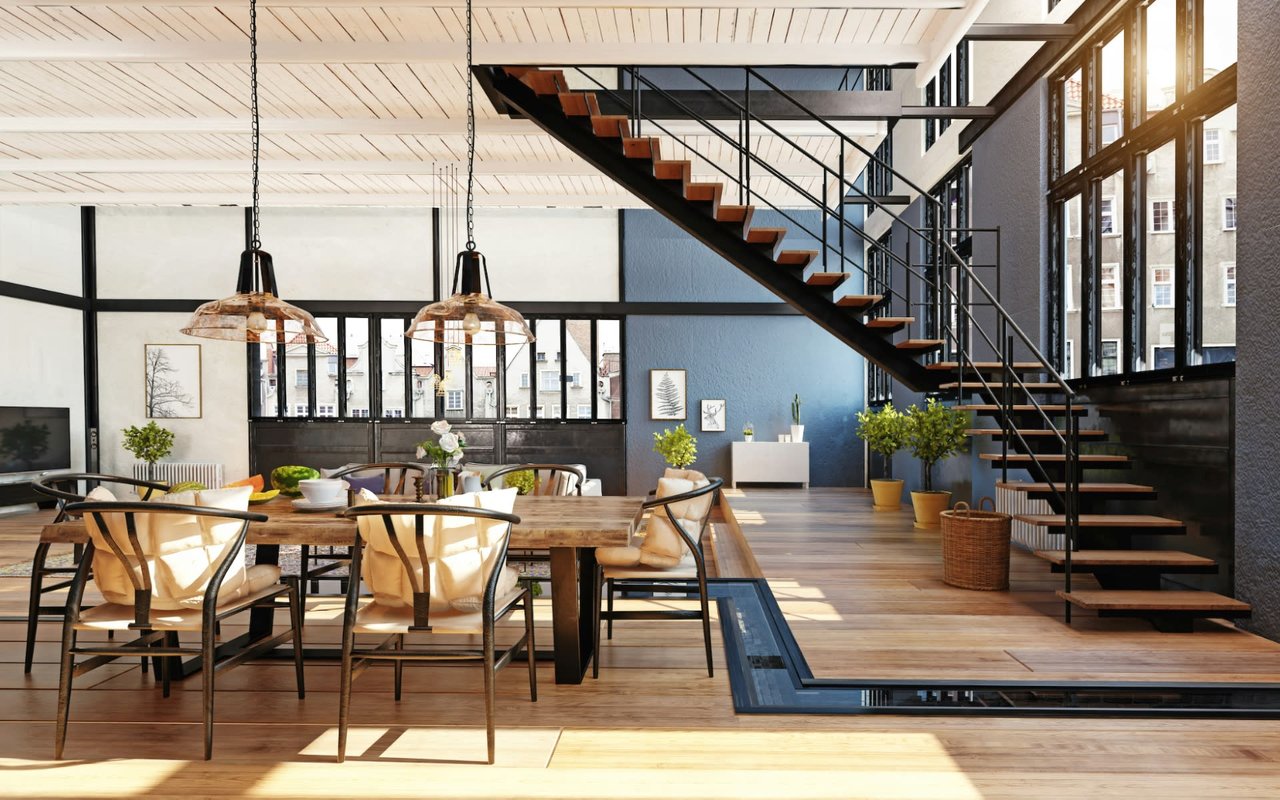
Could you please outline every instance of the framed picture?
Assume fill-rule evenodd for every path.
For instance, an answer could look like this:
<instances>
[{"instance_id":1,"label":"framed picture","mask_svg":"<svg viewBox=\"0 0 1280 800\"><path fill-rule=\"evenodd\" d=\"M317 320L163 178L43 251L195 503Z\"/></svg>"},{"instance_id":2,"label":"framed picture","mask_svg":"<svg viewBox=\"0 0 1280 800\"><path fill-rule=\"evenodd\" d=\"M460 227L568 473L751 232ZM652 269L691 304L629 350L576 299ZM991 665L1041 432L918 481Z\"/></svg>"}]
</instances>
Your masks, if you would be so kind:
<instances>
[{"instance_id":1,"label":"framed picture","mask_svg":"<svg viewBox=\"0 0 1280 800\"><path fill-rule=\"evenodd\" d=\"M701 427L701 432L724 432L726 428L727 404L724 399L704 399L700 401Z\"/></svg>"},{"instance_id":2,"label":"framed picture","mask_svg":"<svg viewBox=\"0 0 1280 800\"><path fill-rule=\"evenodd\" d=\"M200 418L202 414L201 361L201 346L197 344L145 344L144 349L144 394L145 414L146 418Z\"/></svg>"},{"instance_id":3,"label":"framed picture","mask_svg":"<svg viewBox=\"0 0 1280 800\"><path fill-rule=\"evenodd\" d=\"M650 369L650 398L651 420L686 420L687 414L686 372L682 369Z\"/></svg>"}]
</instances>

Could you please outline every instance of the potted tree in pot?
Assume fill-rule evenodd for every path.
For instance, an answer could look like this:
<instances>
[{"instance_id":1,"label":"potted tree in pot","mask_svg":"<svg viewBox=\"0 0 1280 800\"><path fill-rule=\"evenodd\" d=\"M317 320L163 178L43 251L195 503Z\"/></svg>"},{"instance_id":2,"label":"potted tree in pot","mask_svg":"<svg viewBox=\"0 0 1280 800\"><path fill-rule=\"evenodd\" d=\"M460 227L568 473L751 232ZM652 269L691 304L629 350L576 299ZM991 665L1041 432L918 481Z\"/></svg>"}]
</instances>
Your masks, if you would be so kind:
<instances>
[{"instance_id":1,"label":"potted tree in pot","mask_svg":"<svg viewBox=\"0 0 1280 800\"><path fill-rule=\"evenodd\" d=\"M697 457L697 439L685 429L685 425L682 423L674 429L665 429L660 433L654 432L654 445L653 450L661 455L669 466L680 469L684 469L695 462Z\"/></svg>"},{"instance_id":2,"label":"potted tree in pot","mask_svg":"<svg viewBox=\"0 0 1280 800\"><path fill-rule=\"evenodd\" d=\"M933 489L933 469L936 463L964 451L967 440L965 433L968 424L968 414L943 405L931 397L923 409L913 404L907 411L907 445L915 458L922 462L923 490L912 492L912 501L915 514L915 527L930 528L940 525L940 513L948 507L951 492Z\"/></svg>"},{"instance_id":3,"label":"potted tree in pot","mask_svg":"<svg viewBox=\"0 0 1280 800\"><path fill-rule=\"evenodd\" d=\"M155 463L171 454L175 438L174 432L160 426L153 420L143 427L131 426L122 430L123 438L122 447L140 461L147 463L147 480L154 480Z\"/></svg>"},{"instance_id":4,"label":"potted tree in pot","mask_svg":"<svg viewBox=\"0 0 1280 800\"><path fill-rule=\"evenodd\" d=\"M904 480L892 478L892 457L907 445L908 435L908 418L895 409L891 402L878 409L868 409L858 412L857 419L859 424L856 435L865 441L870 450L885 457L885 478L870 480L873 496L873 509L877 511L895 511L900 509Z\"/></svg>"},{"instance_id":5,"label":"potted tree in pot","mask_svg":"<svg viewBox=\"0 0 1280 800\"><path fill-rule=\"evenodd\" d=\"M792 423L790 429L791 441L796 442L803 442L804 426L801 421L801 408L802 402L799 395L795 394L791 403L791 413Z\"/></svg>"}]
</instances>

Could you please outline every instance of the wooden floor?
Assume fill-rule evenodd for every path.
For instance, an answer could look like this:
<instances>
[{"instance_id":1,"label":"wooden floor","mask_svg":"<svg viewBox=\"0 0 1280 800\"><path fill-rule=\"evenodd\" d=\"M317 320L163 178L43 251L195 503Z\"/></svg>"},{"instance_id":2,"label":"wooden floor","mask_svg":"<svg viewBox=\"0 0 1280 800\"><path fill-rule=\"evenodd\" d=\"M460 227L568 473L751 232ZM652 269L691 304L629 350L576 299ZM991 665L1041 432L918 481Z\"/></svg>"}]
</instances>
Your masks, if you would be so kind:
<instances>
[{"instance_id":1,"label":"wooden floor","mask_svg":"<svg viewBox=\"0 0 1280 800\"><path fill-rule=\"evenodd\" d=\"M350 762L334 764L337 667L319 663L308 666L309 695L301 702L292 694L290 666L254 663L220 677L214 761L200 762L199 683L189 680L167 700L133 665L112 665L83 678L74 698L66 761L51 763L58 625L44 625L34 675L21 674L21 625L0 622L0 797L546 798L1086 798L1149 795L1176 798L1274 798L1280 795L1280 726L1273 722L735 715L721 662L714 679L705 677L697 623L619 622L614 641L606 645L601 678L578 686L555 686L549 666L539 670L540 700L529 703L523 668L511 667L499 677L497 765L477 764L484 751L479 670L454 667L407 668L405 700L393 702L389 669L374 669L356 683ZM871 518L879 545L838 521L861 496L815 492L737 492L730 500L759 567L769 576L819 673L844 675L876 620L889 625L894 607L916 621L923 611L963 619L928 579L918 579L916 603L904 603L904 572L927 569L925 550L898 520ZM730 525L718 527L715 548L721 574L758 568ZM30 557L19 530L39 520L0 520L0 563ZM335 639L334 600L319 598L312 604L307 633L312 643ZM23 579L0 579L0 614L21 610ZM860 589L873 550L884 569L879 589ZM1020 613L990 614L993 621L1029 622L1037 611L1030 606ZM927 630L920 630L913 649L928 652ZM538 608L540 631L546 630L546 607Z\"/></svg>"}]
</instances>

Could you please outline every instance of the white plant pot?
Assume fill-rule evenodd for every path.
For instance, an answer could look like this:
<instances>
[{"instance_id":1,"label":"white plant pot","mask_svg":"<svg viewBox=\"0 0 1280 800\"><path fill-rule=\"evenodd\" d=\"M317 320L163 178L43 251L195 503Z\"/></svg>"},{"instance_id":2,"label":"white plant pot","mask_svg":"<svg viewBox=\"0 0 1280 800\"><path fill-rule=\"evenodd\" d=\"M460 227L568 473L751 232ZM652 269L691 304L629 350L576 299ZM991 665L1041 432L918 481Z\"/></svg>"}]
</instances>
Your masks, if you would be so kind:
<instances>
[{"instance_id":1,"label":"white plant pot","mask_svg":"<svg viewBox=\"0 0 1280 800\"><path fill-rule=\"evenodd\" d=\"M754 440L754 435L752 434L744 434L744 441L747 442L753 442Z\"/></svg>"},{"instance_id":2,"label":"white plant pot","mask_svg":"<svg viewBox=\"0 0 1280 800\"><path fill-rule=\"evenodd\" d=\"M805 426L803 425L793 425L790 426L791 436L791 442L803 442L803 438Z\"/></svg>"}]
</instances>

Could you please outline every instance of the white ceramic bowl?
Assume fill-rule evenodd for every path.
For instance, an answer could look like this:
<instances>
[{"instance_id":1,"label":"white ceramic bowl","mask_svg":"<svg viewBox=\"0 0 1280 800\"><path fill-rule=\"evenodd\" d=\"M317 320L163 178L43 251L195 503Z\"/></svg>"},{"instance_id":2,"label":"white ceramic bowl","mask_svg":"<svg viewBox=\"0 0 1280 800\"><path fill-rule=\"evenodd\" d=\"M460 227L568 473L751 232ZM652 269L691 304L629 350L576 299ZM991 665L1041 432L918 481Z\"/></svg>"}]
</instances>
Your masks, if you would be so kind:
<instances>
[{"instance_id":1,"label":"white ceramic bowl","mask_svg":"<svg viewBox=\"0 0 1280 800\"><path fill-rule=\"evenodd\" d=\"M342 501L348 487L346 481L339 479L309 479L298 482L299 489L306 500L314 504L321 504Z\"/></svg>"}]
</instances>

